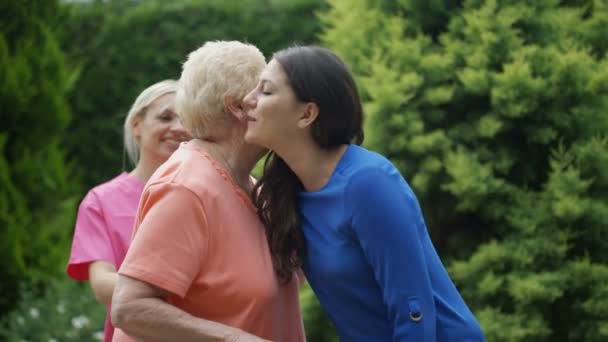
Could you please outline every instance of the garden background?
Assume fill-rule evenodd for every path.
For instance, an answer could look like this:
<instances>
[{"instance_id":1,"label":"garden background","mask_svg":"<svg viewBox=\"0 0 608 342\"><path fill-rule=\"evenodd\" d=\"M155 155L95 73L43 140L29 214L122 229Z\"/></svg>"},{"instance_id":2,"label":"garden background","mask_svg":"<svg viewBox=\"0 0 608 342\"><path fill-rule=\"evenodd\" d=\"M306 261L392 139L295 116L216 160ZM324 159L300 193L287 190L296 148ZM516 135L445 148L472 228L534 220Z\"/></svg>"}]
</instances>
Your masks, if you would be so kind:
<instances>
[{"instance_id":1,"label":"garden background","mask_svg":"<svg viewBox=\"0 0 608 342\"><path fill-rule=\"evenodd\" d=\"M77 207L88 188L116 175L125 167L120 127L134 97L146 86L163 78L178 78L186 54L211 39L236 39L254 43L270 58L272 51L295 44L316 43L336 51L352 69L361 91L366 115L366 146L387 156L398 166L419 197L433 240L455 283L479 319L488 341L608 341L608 6L607 0L326 0L108 0L102 1L2 0L0 10L0 341L89 341L100 339L104 312L85 285L68 280L64 273ZM301 293L308 341L337 341L334 331L308 288Z\"/></svg>"}]
</instances>

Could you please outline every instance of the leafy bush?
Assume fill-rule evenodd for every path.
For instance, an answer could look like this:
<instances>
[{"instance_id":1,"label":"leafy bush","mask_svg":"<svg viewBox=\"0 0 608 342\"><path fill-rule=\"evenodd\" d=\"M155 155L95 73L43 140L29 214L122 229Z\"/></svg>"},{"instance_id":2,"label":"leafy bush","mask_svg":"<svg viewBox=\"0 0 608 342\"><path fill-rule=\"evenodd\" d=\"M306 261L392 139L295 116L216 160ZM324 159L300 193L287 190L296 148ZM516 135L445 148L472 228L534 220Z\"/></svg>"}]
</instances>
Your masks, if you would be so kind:
<instances>
[{"instance_id":1,"label":"leafy bush","mask_svg":"<svg viewBox=\"0 0 608 342\"><path fill-rule=\"evenodd\" d=\"M74 75L68 72L60 49L55 36L55 30L63 15L56 1L25 1L13 0L0 2L0 11L3 17L1 24L0 42L0 115L3 123L0 130L0 280L0 316L8 311L15 303L18 283L22 281L41 281L62 271L67 257L76 204L75 194L78 190L78 182L73 179L61 143L70 119L66 95Z\"/></svg>"},{"instance_id":2,"label":"leafy bush","mask_svg":"<svg viewBox=\"0 0 608 342\"><path fill-rule=\"evenodd\" d=\"M91 291L87 284L76 282L66 277L49 281L41 292L40 287L22 287L20 300L16 309L6 316L3 323L0 327L0 339L6 341L34 341L56 341L67 342L103 340L103 328L106 311L104 307L95 301Z\"/></svg>"},{"instance_id":3,"label":"leafy bush","mask_svg":"<svg viewBox=\"0 0 608 342\"><path fill-rule=\"evenodd\" d=\"M476 313L489 341L604 341L608 339L608 292L605 285L608 280L608 202L608 63L606 38L608 34L608 6L605 1L510 1L506 0L424 1L329 0L330 10L322 15L324 43L344 57L354 71L363 94L367 119L367 145L392 159L418 193L435 242L456 283Z\"/></svg>"},{"instance_id":4,"label":"leafy bush","mask_svg":"<svg viewBox=\"0 0 608 342\"><path fill-rule=\"evenodd\" d=\"M140 2L108 1L83 4L71 4L68 8L71 14L65 23L62 43L71 62L81 70L81 76L69 97L74 114L70 132L67 137L70 149L70 158L76 162L77 170L87 188L111 177L124 167L121 132L122 122L134 98L148 85L164 78L178 78L181 72L181 64L190 52L208 40L231 39L247 41L256 45L267 55L280 48L296 43L309 43L315 41L320 26L313 13L322 5L322 0L269 1L257 0L238 0L223 1L193 0L165 1L152 0Z\"/></svg>"}]
</instances>

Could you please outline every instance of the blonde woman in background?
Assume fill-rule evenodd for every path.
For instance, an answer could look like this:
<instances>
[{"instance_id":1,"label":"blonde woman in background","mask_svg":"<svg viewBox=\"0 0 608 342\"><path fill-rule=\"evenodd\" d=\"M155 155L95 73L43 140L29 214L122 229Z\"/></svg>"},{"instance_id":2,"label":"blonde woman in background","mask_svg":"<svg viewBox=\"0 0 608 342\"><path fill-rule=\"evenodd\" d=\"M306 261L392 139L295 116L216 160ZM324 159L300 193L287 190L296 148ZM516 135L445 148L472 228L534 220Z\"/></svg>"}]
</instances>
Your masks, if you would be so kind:
<instances>
[{"instance_id":1,"label":"blonde woman in background","mask_svg":"<svg viewBox=\"0 0 608 342\"><path fill-rule=\"evenodd\" d=\"M137 208L145 183L156 169L176 150L181 142L189 140L190 136L182 126L176 113L174 104L177 88L177 82L173 80L165 80L149 86L135 100L124 122L124 140L125 150L135 167L130 173L123 172L111 180L96 186L87 193L79 207L70 258L67 267L67 274L75 280L88 281L98 302L109 307L104 329L104 341L108 342L112 340L114 330L109 317L112 295L117 279L117 270L122 263L130 243Z\"/></svg>"}]
</instances>

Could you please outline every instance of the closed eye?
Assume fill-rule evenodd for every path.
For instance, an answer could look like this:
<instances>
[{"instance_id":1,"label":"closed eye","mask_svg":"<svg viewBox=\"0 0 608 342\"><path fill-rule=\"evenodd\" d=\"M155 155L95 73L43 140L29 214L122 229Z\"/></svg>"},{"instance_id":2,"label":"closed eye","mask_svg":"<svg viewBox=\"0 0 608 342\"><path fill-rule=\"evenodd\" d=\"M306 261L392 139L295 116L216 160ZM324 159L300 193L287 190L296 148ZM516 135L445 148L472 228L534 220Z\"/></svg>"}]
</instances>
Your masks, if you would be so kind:
<instances>
[{"instance_id":1,"label":"closed eye","mask_svg":"<svg viewBox=\"0 0 608 342\"><path fill-rule=\"evenodd\" d=\"M176 117L176 114L170 110L164 110L159 116L159 118L161 121L168 122L172 120Z\"/></svg>"}]
</instances>

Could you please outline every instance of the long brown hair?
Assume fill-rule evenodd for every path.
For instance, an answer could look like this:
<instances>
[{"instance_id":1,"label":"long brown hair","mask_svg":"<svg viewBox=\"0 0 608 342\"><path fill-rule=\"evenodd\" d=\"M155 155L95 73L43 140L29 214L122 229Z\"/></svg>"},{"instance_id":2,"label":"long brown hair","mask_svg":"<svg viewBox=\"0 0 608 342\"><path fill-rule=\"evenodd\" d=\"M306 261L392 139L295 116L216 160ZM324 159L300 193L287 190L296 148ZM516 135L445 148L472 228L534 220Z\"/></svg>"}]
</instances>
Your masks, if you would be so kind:
<instances>
[{"instance_id":1,"label":"long brown hair","mask_svg":"<svg viewBox=\"0 0 608 342\"><path fill-rule=\"evenodd\" d=\"M353 78L345 64L332 52L323 48L312 46L299 46L277 51L273 57L284 69L289 83L299 101L316 103L319 109L319 114L312 127L312 135L315 142L323 149L332 149L344 144L354 143L359 145L363 140L363 111L357 88ZM266 228L268 241L276 273L283 282L290 281L294 270L301 266L306 252L306 246L300 218L298 197L303 188L302 183L281 157L271 150L265 159L263 175L256 184L253 193L253 200L261 220Z\"/></svg>"}]
</instances>

